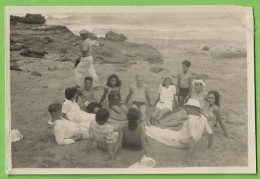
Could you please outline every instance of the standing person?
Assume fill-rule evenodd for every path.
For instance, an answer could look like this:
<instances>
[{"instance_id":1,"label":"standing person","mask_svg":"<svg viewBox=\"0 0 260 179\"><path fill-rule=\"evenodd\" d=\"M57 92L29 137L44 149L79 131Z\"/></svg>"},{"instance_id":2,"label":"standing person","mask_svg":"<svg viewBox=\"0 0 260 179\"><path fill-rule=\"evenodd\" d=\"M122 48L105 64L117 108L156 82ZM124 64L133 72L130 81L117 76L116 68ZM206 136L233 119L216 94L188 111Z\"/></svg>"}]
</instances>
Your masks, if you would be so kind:
<instances>
[{"instance_id":1,"label":"standing person","mask_svg":"<svg viewBox=\"0 0 260 179\"><path fill-rule=\"evenodd\" d=\"M171 77L168 76L164 78L163 82L159 87L159 95L157 101L155 102L156 106L156 108L153 114L152 115L152 119L155 120L160 120L162 119L168 114L172 111L173 107L174 97L176 92L176 88L172 83Z\"/></svg>"},{"instance_id":2,"label":"standing person","mask_svg":"<svg viewBox=\"0 0 260 179\"><path fill-rule=\"evenodd\" d=\"M178 75L178 80L176 88L176 94L178 97L179 106L181 106L182 107L184 103L186 103L191 92L192 84L192 80L191 75L189 71L191 64L188 60L186 60L182 62L182 70Z\"/></svg>"},{"instance_id":3,"label":"standing person","mask_svg":"<svg viewBox=\"0 0 260 179\"><path fill-rule=\"evenodd\" d=\"M106 96L108 96L109 106L109 108L113 110L121 115L126 119L126 114L128 110L125 104L123 102L122 104L120 88L122 84L122 83L119 77L115 74L111 74L107 79L106 87L104 88L104 92L102 98L101 96L100 105L105 100Z\"/></svg>"},{"instance_id":4,"label":"standing person","mask_svg":"<svg viewBox=\"0 0 260 179\"><path fill-rule=\"evenodd\" d=\"M148 87L147 85L143 83L143 77L140 75L136 75L135 78L135 83L131 85L129 89L129 93L126 99L125 104L127 104L132 96L132 107L135 108L140 109L142 118L142 120L146 120L148 124L149 125L150 125L150 121L147 119L146 114L146 99L147 101L149 106L151 106L149 91Z\"/></svg>"},{"instance_id":5,"label":"standing person","mask_svg":"<svg viewBox=\"0 0 260 179\"><path fill-rule=\"evenodd\" d=\"M89 37L90 32L86 30L81 30L80 32L80 36L83 41L80 46L81 51L81 55L80 62L78 63L74 72L75 72L75 76L76 82L79 87L83 86L84 80L83 78L89 74L93 79L93 86L96 87L99 85L99 79L96 73L93 62L92 49L92 45L97 45L101 46L103 45L98 43L90 40Z\"/></svg>"}]
</instances>

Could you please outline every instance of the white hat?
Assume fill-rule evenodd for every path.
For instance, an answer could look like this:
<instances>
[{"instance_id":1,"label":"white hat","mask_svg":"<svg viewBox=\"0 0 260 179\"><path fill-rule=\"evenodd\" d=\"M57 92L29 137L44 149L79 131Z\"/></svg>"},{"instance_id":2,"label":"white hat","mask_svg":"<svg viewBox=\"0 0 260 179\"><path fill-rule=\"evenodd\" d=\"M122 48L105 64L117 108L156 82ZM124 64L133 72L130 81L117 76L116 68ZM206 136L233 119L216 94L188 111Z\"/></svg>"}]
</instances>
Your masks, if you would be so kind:
<instances>
[{"instance_id":1,"label":"white hat","mask_svg":"<svg viewBox=\"0 0 260 179\"><path fill-rule=\"evenodd\" d=\"M201 109L200 102L196 99L189 99L187 103L183 105L188 106L193 106L198 108Z\"/></svg>"},{"instance_id":2,"label":"white hat","mask_svg":"<svg viewBox=\"0 0 260 179\"><path fill-rule=\"evenodd\" d=\"M197 79L199 80L193 80L192 82L193 86L195 83L199 83L202 84L203 87L206 85L204 81L201 79Z\"/></svg>"}]
</instances>

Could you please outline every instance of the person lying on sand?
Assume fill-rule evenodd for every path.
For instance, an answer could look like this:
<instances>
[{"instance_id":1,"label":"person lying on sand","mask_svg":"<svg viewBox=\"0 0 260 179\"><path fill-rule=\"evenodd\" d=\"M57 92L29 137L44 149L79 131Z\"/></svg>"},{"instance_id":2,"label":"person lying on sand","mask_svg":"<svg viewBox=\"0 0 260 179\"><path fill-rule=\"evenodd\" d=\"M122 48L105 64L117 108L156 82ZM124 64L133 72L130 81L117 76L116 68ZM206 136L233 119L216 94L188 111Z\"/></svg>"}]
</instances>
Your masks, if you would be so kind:
<instances>
[{"instance_id":1,"label":"person lying on sand","mask_svg":"<svg viewBox=\"0 0 260 179\"><path fill-rule=\"evenodd\" d=\"M93 84L95 88L99 85L99 80L94 67L92 53L92 45L97 45L102 47L104 45L102 44L97 43L99 42L89 40L89 36L90 32L86 30L81 30L80 32L80 36L83 41L80 46L81 53L81 57L79 62L76 66L76 68L74 72L75 74L75 79L78 87L84 86L83 85L84 83L83 78L89 74L93 79Z\"/></svg>"},{"instance_id":2,"label":"person lying on sand","mask_svg":"<svg viewBox=\"0 0 260 179\"><path fill-rule=\"evenodd\" d=\"M148 148L147 139L145 134L145 130L144 126L146 125L145 122L140 120L141 115L139 109L134 108L130 108L127 115L127 122L123 123L120 128L123 135L122 136L120 140L123 147L124 148L132 150L137 150L144 149L144 152L147 157L149 157L150 156Z\"/></svg>"},{"instance_id":3,"label":"person lying on sand","mask_svg":"<svg viewBox=\"0 0 260 179\"><path fill-rule=\"evenodd\" d=\"M107 123L109 116L109 112L106 108L101 108L101 109L97 111L95 121L91 122L89 130L89 138L87 144L87 154L89 153L92 145L95 140L96 143L98 148L102 150L108 151L109 157L109 159L113 160L114 162L115 158L115 154L117 151L120 145L120 140L122 133L118 132L115 131L113 126Z\"/></svg>"},{"instance_id":4,"label":"person lying on sand","mask_svg":"<svg viewBox=\"0 0 260 179\"><path fill-rule=\"evenodd\" d=\"M188 117L185 109L180 109L179 111L168 116L159 122L160 122L159 126L164 127L174 127L178 126L182 124L185 119L186 121L187 117ZM200 104L200 106L203 108L205 106L206 100L206 95L204 94L204 90L203 90L205 85L204 81L201 79L197 79L199 80L193 80L192 82L193 86L192 88L191 95L188 95L189 99L191 99L190 98L199 100ZM174 129L176 129L175 127Z\"/></svg>"},{"instance_id":5,"label":"person lying on sand","mask_svg":"<svg viewBox=\"0 0 260 179\"><path fill-rule=\"evenodd\" d=\"M104 92L101 98L100 103L101 105L104 100L105 100L106 96L108 96L109 106L109 108L113 110L119 114L125 117L126 119L126 114L128 110L128 109L124 103L122 102L121 97L120 86L121 88L122 83L117 74L111 74L107 79L106 87L104 88Z\"/></svg>"},{"instance_id":6,"label":"person lying on sand","mask_svg":"<svg viewBox=\"0 0 260 179\"><path fill-rule=\"evenodd\" d=\"M66 145L70 144L75 143L75 141L81 140L82 138L86 138L85 139L89 137L89 124L88 122L82 123L75 123L62 118L62 105L59 103L54 103L49 105L48 110L51 115L51 120L50 118L49 124L51 125L53 133L55 137L55 139L58 145Z\"/></svg>"},{"instance_id":7,"label":"person lying on sand","mask_svg":"<svg viewBox=\"0 0 260 179\"><path fill-rule=\"evenodd\" d=\"M188 96L189 96L191 92L192 84L191 85L192 80L191 73L190 75L189 69L191 65L191 63L187 60L186 60L182 62L182 71L177 75L178 79L176 89L176 96L178 96L179 107L180 106L184 106L182 105L187 102L189 98Z\"/></svg>"},{"instance_id":8,"label":"person lying on sand","mask_svg":"<svg viewBox=\"0 0 260 179\"><path fill-rule=\"evenodd\" d=\"M159 94L157 99L155 103L156 107L155 110L152 115L152 120L156 120L160 121L162 119L173 110L174 96L175 98L176 88L172 83L172 81L171 77L168 76L164 78L163 82L159 87Z\"/></svg>"},{"instance_id":9,"label":"person lying on sand","mask_svg":"<svg viewBox=\"0 0 260 179\"><path fill-rule=\"evenodd\" d=\"M135 79L136 82L130 86L129 91L129 93L126 99L125 104L127 104L132 96L132 105L131 107L135 108L140 109L142 118L142 120L146 120L148 125L150 125L150 121L147 119L146 114L146 99L147 101L149 106L151 106L149 91L149 89L147 85L143 83L143 78L141 75L137 75L136 74Z\"/></svg>"},{"instance_id":10,"label":"person lying on sand","mask_svg":"<svg viewBox=\"0 0 260 179\"><path fill-rule=\"evenodd\" d=\"M75 99L78 98L77 89L78 88L73 87L69 87L65 89L65 97L66 97L65 101L62 105L62 109L63 117L69 120L77 123L86 122L90 122L95 120L95 114L87 113L85 111L81 110L79 106L76 102Z\"/></svg>"},{"instance_id":11,"label":"person lying on sand","mask_svg":"<svg viewBox=\"0 0 260 179\"><path fill-rule=\"evenodd\" d=\"M208 91L207 98L205 106L202 111L203 115L206 117L211 128L214 128L212 127L216 126L217 122L219 123L223 131L225 136L228 138L229 138L229 135L227 130L225 126L222 121L222 116L220 110L220 96L218 92L214 90Z\"/></svg>"},{"instance_id":12,"label":"person lying on sand","mask_svg":"<svg viewBox=\"0 0 260 179\"><path fill-rule=\"evenodd\" d=\"M211 148L213 141L213 133L208 123L206 118L201 114L201 109L199 101L195 99L189 99L189 101L185 104L184 105L188 115L188 119L184 122L180 131L174 131L167 129L163 129L153 126L146 126L146 134L151 137L158 141L170 146L177 148L184 148L189 147L188 156L191 156L194 151L196 144L201 138L205 130L209 135L208 144L208 148Z\"/></svg>"},{"instance_id":13,"label":"person lying on sand","mask_svg":"<svg viewBox=\"0 0 260 179\"><path fill-rule=\"evenodd\" d=\"M86 110L88 113L92 113L95 114L101 107L102 109L102 105L96 101L94 93L94 89L92 88L93 82L93 78L89 76L87 76L86 78L85 76L84 82L85 86L79 89L78 90L78 94L81 99L82 102L86 108Z\"/></svg>"}]
</instances>

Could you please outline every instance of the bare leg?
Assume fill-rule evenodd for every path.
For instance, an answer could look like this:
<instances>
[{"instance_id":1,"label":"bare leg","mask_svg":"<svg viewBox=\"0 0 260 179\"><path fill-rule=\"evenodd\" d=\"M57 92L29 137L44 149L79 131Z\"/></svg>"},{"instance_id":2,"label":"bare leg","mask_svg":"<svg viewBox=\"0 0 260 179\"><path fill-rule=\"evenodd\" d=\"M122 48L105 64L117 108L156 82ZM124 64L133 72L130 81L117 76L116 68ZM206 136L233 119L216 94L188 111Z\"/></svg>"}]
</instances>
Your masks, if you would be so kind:
<instances>
[{"instance_id":1,"label":"bare leg","mask_svg":"<svg viewBox=\"0 0 260 179\"><path fill-rule=\"evenodd\" d=\"M119 106L115 105L113 105L112 108L113 110L122 116L124 116L126 119L126 114L124 112Z\"/></svg>"},{"instance_id":2,"label":"bare leg","mask_svg":"<svg viewBox=\"0 0 260 179\"><path fill-rule=\"evenodd\" d=\"M158 118L158 120L162 120L167 114L171 112L168 108L164 108L164 109L160 111Z\"/></svg>"},{"instance_id":3,"label":"bare leg","mask_svg":"<svg viewBox=\"0 0 260 179\"><path fill-rule=\"evenodd\" d=\"M114 151L114 155L115 157L118 151L120 147L121 148L123 137L122 131L117 132L119 133L117 143L116 141Z\"/></svg>"},{"instance_id":4,"label":"bare leg","mask_svg":"<svg viewBox=\"0 0 260 179\"><path fill-rule=\"evenodd\" d=\"M154 113L153 111L152 118L153 118L157 119L161 111L162 110L156 107Z\"/></svg>"},{"instance_id":5,"label":"bare leg","mask_svg":"<svg viewBox=\"0 0 260 179\"><path fill-rule=\"evenodd\" d=\"M184 99L183 96L178 96L178 98L179 106L182 107L184 103Z\"/></svg>"},{"instance_id":6,"label":"bare leg","mask_svg":"<svg viewBox=\"0 0 260 179\"><path fill-rule=\"evenodd\" d=\"M110 117L108 117L117 121L126 121L126 116L124 115L122 115L118 113L113 110L110 110Z\"/></svg>"},{"instance_id":7,"label":"bare leg","mask_svg":"<svg viewBox=\"0 0 260 179\"><path fill-rule=\"evenodd\" d=\"M137 107L134 103L133 105L132 103L131 108L139 109L138 106Z\"/></svg>"},{"instance_id":8,"label":"bare leg","mask_svg":"<svg viewBox=\"0 0 260 179\"><path fill-rule=\"evenodd\" d=\"M126 114L128 113L128 109L126 105L125 104L121 104L120 107L122 111Z\"/></svg>"},{"instance_id":9,"label":"bare leg","mask_svg":"<svg viewBox=\"0 0 260 179\"><path fill-rule=\"evenodd\" d=\"M180 118L186 118L187 116L187 114L185 110L181 110L168 116L161 121L166 122L175 120L178 120Z\"/></svg>"},{"instance_id":10,"label":"bare leg","mask_svg":"<svg viewBox=\"0 0 260 179\"><path fill-rule=\"evenodd\" d=\"M141 115L143 120L146 120L146 105L142 105L140 108Z\"/></svg>"}]
</instances>

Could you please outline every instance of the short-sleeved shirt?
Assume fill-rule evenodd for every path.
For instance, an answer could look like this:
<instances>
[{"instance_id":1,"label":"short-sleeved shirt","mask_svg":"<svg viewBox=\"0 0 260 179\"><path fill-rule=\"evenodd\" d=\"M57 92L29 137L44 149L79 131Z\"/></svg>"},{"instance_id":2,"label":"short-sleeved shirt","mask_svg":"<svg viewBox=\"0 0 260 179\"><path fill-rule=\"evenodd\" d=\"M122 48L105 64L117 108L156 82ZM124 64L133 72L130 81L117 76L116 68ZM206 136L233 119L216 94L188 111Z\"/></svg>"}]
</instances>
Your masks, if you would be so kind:
<instances>
[{"instance_id":1,"label":"short-sleeved shirt","mask_svg":"<svg viewBox=\"0 0 260 179\"><path fill-rule=\"evenodd\" d=\"M75 121L73 120L76 119L76 115L77 116L79 111L81 110L78 104L74 101L68 100L66 99L64 103L62 105L62 113L66 114L68 116L69 120Z\"/></svg>"},{"instance_id":2,"label":"short-sleeved shirt","mask_svg":"<svg viewBox=\"0 0 260 179\"><path fill-rule=\"evenodd\" d=\"M169 101L169 102L173 101L173 98L176 93L176 87L174 85L170 85L168 88L164 87L161 85L159 87L160 100L165 102Z\"/></svg>"},{"instance_id":3,"label":"short-sleeved shirt","mask_svg":"<svg viewBox=\"0 0 260 179\"><path fill-rule=\"evenodd\" d=\"M86 51L87 51L86 56L91 56L92 54L91 55L92 45L98 45L98 42L96 41L92 41L88 39L87 39L85 40L81 43L80 49Z\"/></svg>"},{"instance_id":4,"label":"short-sleeved shirt","mask_svg":"<svg viewBox=\"0 0 260 179\"><path fill-rule=\"evenodd\" d=\"M113 135L115 134L113 126L110 125L106 123L102 125L100 125L95 121L94 121L90 123L90 127L89 132L90 138L91 138L99 142L111 143L115 143L117 139L117 136Z\"/></svg>"},{"instance_id":5,"label":"short-sleeved shirt","mask_svg":"<svg viewBox=\"0 0 260 179\"><path fill-rule=\"evenodd\" d=\"M189 115L188 118L188 120L184 121L182 129L178 132L178 139L183 143L188 144L191 138L192 138L196 141L198 141L202 136L204 132L204 129L208 134L212 134L212 130L209 125L206 118L202 115L201 116Z\"/></svg>"}]
</instances>

